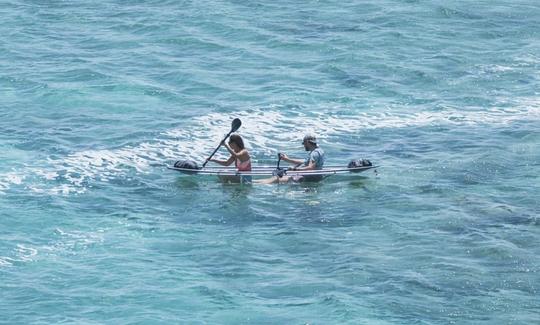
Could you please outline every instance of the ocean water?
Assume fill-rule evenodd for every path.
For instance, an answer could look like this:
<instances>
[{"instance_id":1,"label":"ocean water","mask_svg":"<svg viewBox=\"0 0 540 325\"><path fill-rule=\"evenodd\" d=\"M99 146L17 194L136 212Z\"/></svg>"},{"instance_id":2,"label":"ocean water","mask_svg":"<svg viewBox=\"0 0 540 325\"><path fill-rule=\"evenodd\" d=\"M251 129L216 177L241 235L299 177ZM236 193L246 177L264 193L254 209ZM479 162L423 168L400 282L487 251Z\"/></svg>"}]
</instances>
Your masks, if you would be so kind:
<instances>
[{"instance_id":1,"label":"ocean water","mask_svg":"<svg viewBox=\"0 0 540 325\"><path fill-rule=\"evenodd\" d=\"M46 1L14 0L0 3L0 324L540 324L540 4L535 0L501 1L256 1ZM211 177L189 177L165 168L176 160L190 158L202 163L228 131L233 117L243 120L239 132L245 139L255 164L274 165L277 151L302 158L301 137L308 132L316 133L331 165L347 164L351 159L366 158L380 166L376 172L331 177L316 185L226 185Z\"/></svg>"}]
</instances>

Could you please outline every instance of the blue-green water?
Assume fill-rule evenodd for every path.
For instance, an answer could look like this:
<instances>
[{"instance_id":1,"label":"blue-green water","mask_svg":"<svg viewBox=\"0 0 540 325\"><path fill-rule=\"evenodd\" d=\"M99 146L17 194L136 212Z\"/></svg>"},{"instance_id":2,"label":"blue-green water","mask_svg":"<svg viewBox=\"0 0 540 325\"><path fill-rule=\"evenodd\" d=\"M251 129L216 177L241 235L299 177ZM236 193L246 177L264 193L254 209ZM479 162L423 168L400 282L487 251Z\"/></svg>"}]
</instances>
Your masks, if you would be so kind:
<instances>
[{"instance_id":1,"label":"blue-green water","mask_svg":"<svg viewBox=\"0 0 540 325\"><path fill-rule=\"evenodd\" d=\"M536 0L504 1L130 1L17 1L0 3L0 323L5 324L481 324L540 324L540 30L540 6ZM274 164L278 150L302 158L301 138L305 132L316 132L331 164L345 164L352 158L368 158L382 167L378 171L350 177L332 177L317 185L224 185L211 178L186 177L166 169L165 165L186 157L202 162L219 142L236 116L243 120L242 133L256 164Z\"/></svg>"}]
</instances>

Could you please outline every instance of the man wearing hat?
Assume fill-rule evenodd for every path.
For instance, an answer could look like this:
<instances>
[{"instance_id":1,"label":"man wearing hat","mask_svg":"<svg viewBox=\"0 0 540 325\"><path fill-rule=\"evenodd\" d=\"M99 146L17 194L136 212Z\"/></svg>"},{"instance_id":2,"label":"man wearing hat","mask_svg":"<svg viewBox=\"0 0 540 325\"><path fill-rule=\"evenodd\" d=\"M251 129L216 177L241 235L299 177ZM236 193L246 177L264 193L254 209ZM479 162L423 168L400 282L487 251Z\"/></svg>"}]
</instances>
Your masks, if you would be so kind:
<instances>
[{"instance_id":1,"label":"man wearing hat","mask_svg":"<svg viewBox=\"0 0 540 325\"><path fill-rule=\"evenodd\" d=\"M293 167L292 170L315 170L322 169L325 159L325 154L323 150L317 145L316 137L312 134L308 134L304 136L302 143L306 151L310 152L309 153L305 160L295 159L290 158L284 154L280 154L280 158L284 161L293 164L297 165L297 167Z\"/></svg>"},{"instance_id":2,"label":"man wearing hat","mask_svg":"<svg viewBox=\"0 0 540 325\"><path fill-rule=\"evenodd\" d=\"M289 158L286 154L280 153L279 156L282 161L297 165L289 170L305 171L306 170L317 170L322 169L325 159L325 153L318 145L315 135L311 134L308 134L304 136L302 143L305 150L309 152L305 160ZM277 177L259 181L259 183L266 183L285 182L289 181L300 182L308 181L310 182L322 180L323 176L321 175L303 175L305 176L281 177Z\"/></svg>"}]
</instances>

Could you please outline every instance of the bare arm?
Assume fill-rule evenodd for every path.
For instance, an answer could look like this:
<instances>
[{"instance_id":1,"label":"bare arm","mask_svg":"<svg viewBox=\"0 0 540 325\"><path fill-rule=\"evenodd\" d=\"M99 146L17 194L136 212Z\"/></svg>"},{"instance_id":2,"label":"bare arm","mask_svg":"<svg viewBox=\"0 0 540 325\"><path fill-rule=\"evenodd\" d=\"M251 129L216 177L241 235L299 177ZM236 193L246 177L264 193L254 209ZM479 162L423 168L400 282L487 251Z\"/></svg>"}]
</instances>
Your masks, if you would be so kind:
<instances>
[{"instance_id":1,"label":"bare arm","mask_svg":"<svg viewBox=\"0 0 540 325\"><path fill-rule=\"evenodd\" d=\"M224 143L225 148L228 150L232 157L240 159L240 161L245 161L249 159L250 157L248 151L245 149L240 150L239 152L235 152L227 143Z\"/></svg>"},{"instance_id":2,"label":"bare arm","mask_svg":"<svg viewBox=\"0 0 540 325\"><path fill-rule=\"evenodd\" d=\"M219 164L223 166L228 166L232 164L234 162L235 158L235 157L231 155L229 158L230 159L224 160L212 159L208 160Z\"/></svg>"},{"instance_id":3,"label":"bare arm","mask_svg":"<svg viewBox=\"0 0 540 325\"><path fill-rule=\"evenodd\" d=\"M280 154L281 159L284 161L289 163L298 165L303 164L303 160L290 158L285 154Z\"/></svg>"},{"instance_id":4,"label":"bare arm","mask_svg":"<svg viewBox=\"0 0 540 325\"><path fill-rule=\"evenodd\" d=\"M315 161L311 160L307 166L303 167L298 167L292 168L295 170L300 171L315 170L316 168L316 166Z\"/></svg>"}]
</instances>

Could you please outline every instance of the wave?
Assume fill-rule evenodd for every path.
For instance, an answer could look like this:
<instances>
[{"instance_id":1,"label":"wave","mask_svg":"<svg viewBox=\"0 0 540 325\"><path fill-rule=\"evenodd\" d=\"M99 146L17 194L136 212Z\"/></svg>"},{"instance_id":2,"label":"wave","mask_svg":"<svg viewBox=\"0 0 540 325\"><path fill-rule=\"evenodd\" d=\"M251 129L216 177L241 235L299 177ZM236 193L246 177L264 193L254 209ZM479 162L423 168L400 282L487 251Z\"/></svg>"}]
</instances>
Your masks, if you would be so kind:
<instances>
[{"instance_id":1,"label":"wave","mask_svg":"<svg viewBox=\"0 0 540 325\"><path fill-rule=\"evenodd\" d=\"M184 126L162 132L158 138L132 146L115 149L87 150L60 157L49 158L46 164L39 166L28 165L18 170L0 174L0 193L4 193L14 186L22 186L35 192L47 194L57 194L84 193L89 187L91 182L107 181L125 177L131 173L151 173L152 167L161 166L183 157L203 161L227 131L232 119L231 114L213 113L190 120L189 126ZM244 122L240 133L246 137L246 145L257 155L266 155L275 154L276 149L293 142L297 146L303 135L308 132L317 134L324 144L324 138L353 134L370 129L389 129L432 126L455 126L508 125L518 121L540 120L540 99L531 99L511 108L498 108L487 111L461 111L454 109L433 112L401 113L390 108L382 112L368 112L356 114L321 112L306 113L293 110L285 114L279 111L279 107L271 107L267 110L245 110L233 114Z\"/></svg>"},{"instance_id":2,"label":"wave","mask_svg":"<svg viewBox=\"0 0 540 325\"><path fill-rule=\"evenodd\" d=\"M29 245L18 244L11 249L10 256L0 256L0 268L5 267L10 267L19 264L34 261L38 259L38 255L43 254L49 255L52 254L72 254L79 250L83 250L90 246L102 243L104 230L101 229L96 232L84 232L75 230L68 232L56 227L55 234L58 238L52 242L41 246L30 247Z\"/></svg>"}]
</instances>

